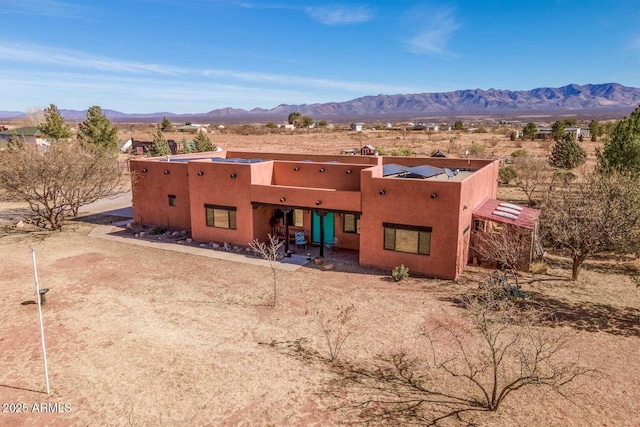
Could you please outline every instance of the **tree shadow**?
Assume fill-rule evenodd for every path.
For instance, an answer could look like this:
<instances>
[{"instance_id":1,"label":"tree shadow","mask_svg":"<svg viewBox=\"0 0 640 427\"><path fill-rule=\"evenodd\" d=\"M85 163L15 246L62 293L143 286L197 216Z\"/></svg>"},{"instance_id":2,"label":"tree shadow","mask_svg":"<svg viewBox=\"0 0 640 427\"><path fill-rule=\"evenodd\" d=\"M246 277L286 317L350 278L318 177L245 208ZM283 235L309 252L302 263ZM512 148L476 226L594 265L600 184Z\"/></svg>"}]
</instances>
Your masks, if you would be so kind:
<instances>
[{"instance_id":1,"label":"tree shadow","mask_svg":"<svg viewBox=\"0 0 640 427\"><path fill-rule=\"evenodd\" d=\"M23 387L13 386L5 384L0 384L0 387L3 387L11 389L18 390L33 392L35 393L46 394L46 392L41 390L36 390Z\"/></svg>"},{"instance_id":2,"label":"tree shadow","mask_svg":"<svg viewBox=\"0 0 640 427\"><path fill-rule=\"evenodd\" d=\"M639 274L638 267L632 264L633 260L629 255L622 255L610 253L603 253L589 256L580 268L581 270L605 274L617 274L626 275ZM571 277L572 263L571 257L563 256L551 256L544 259L546 263L551 268L566 270L568 279Z\"/></svg>"},{"instance_id":3,"label":"tree shadow","mask_svg":"<svg viewBox=\"0 0 640 427\"><path fill-rule=\"evenodd\" d=\"M20 221L20 220L24 221L31 217L33 213L30 209L26 208L10 208L8 209L4 209L0 210L0 221Z\"/></svg>"},{"instance_id":4,"label":"tree shadow","mask_svg":"<svg viewBox=\"0 0 640 427\"><path fill-rule=\"evenodd\" d=\"M578 330L590 332L604 332L615 335L634 337L640 337L640 309L629 307L618 307L606 304L587 302L570 302L554 298L543 294L537 291L529 291L533 305L543 309L550 310L553 315L553 320L547 321L545 326L567 326Z\"/></svg>"}]
</instances>

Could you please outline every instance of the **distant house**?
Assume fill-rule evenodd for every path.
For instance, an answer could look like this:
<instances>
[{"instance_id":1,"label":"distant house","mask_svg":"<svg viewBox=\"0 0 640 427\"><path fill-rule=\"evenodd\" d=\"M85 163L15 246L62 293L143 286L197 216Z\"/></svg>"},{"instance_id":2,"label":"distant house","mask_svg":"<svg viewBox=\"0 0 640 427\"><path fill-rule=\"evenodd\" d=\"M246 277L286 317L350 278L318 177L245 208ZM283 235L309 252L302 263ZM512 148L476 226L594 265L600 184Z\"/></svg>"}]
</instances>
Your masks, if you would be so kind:
<instances>
[{"instance_id":1,"label":"distant house","mask_svg":"<svg viewBox=\"0 0 640 427\"><path fill-rule=\"evenodd\" d=\"M38 146L49 145L49 141L44 136L40 130L36 127L21 127L10 130L6 130L0 131L0 148L6 148L10 141L15 138L26 143L34 144Z\"/></svg>"},{"instance_id":2,"label":"distant house","mask_svg":"<svg viewBox=\"0 0 640 427\"><path fill-rule=\"evenodd\" d=\"M201 132L206 133L207 131L206 127L202 125L198 124L186 124L177 128L178 132L187 132L192 133Z\"/></svg>"},{"instance_id":3,"label":"distant house","mask_svg":"<svg viewBox=\"0 0 640 427\"><path fill-rule=\"evenodd\" d=\"M351 129L357 132L362 132L364 123L351 123L350 126Z\"/></svg>"},{"instance_id":4,"label":"distant house","mask_svg":"<svg viewBox=\"0 0 640 427\"><path fill-rule=\"evenodd\" d=\"M377 152L374 146L373 146L369 144L364 146L360 149L360 154L363 155L376 155Z\"/></svg>"},{"instance_id":5,"label":"distant house","mask_svg":"<svg viewBox=\"0 0 640 427\"><path fill-rule=\"evenodd\" d=\"M136 140L132 138L130 146L134 154L142 155L148 152L150 148L153 144L153 141L144 141ZM184 153L185 147L183 143L181 142L176 143L174 140L168 140L167 142L169 146L172 155Z\"/></svg>"},{"instance_id":6,"label":"distant house","mask_svg":"<svg viewBox=\"0 0 640 427\"><path fill-rule=\"evenodd\" d=\"M278 128L283 128L286 130L295 130L295 125L293 124L286 123L282 124L278 124Z\"/></svg>"},{"instance_id":7,"label":"distant house","mask_svg":"<svg viewBox=\"0 0 640 427\"><path fill-rule=\"evenodd\" d=\"M435 158L445 158L450 157L444 152L439 150L435 150L437 151L432 152L430 156L430 157Z\"/></svg>"}]
</instances>

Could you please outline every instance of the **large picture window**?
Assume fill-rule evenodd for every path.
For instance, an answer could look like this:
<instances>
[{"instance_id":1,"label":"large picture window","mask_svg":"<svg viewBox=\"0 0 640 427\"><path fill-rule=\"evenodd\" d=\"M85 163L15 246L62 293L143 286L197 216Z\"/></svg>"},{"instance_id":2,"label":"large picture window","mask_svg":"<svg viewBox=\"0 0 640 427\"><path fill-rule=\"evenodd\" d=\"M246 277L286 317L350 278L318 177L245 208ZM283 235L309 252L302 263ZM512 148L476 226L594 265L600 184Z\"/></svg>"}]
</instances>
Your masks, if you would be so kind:
<instances>
[{"instance_id":1,"label":"large picture window","mask_svg":"<svg viewBox=\"0 0 640 427\"><path fill-rule=\"evenodd\" d=\"M344 233L353 233L360 234L360 219L357 215L353 214L344 214Z\"/></svg>"},{"instance_id":2,"label":"large picture window","mask_svg":"<svg viewBox=\"0 0 640 427\"><path fill-rule=\"evenodd\" d=\"M205 205L206 219L206 225L210 227L233 229L237 229L236 218L237 207L233 207L212 205Z\"/></svg>"},{"instance_id":3,"label":"large picture window","mask_svg":"<svg viewBox=\"0 0 640 427\"><path fill-rule=\"evenodd\" d=\"M431 227L423 227L383 223L384 231L384 249L402 252L426 255L430 255L431 235L432 230Z\"/></svg>"}]
</instances>

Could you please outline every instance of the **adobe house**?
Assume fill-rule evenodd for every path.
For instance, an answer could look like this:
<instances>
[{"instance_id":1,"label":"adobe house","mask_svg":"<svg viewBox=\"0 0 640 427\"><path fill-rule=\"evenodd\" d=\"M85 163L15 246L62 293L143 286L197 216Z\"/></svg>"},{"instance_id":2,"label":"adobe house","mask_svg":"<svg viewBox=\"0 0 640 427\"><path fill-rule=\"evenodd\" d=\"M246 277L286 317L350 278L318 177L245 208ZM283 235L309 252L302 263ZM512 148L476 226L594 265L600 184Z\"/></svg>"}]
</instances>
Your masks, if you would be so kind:
<instances>
[{"instance_id":1,"label":"adobe house","mask_svg":"<svg viewBox=\"0 0 640 427\"><path fill-rule=\"evenodd\" d=\"M190 230L195 240L247 246L253 239L266 240L268 233L281 234L288 243L293 232L304 232L309 242L320 246L321 255L325 244L358 251L360 264L387 269L403 264L416 273L448 279L456 278L470 260L470 237L474 213L496 198L499 164L498 160L412 157L295 154L221 151L157 158L131 159L130 168L135 177L132 183L134 219L138 223Z\"/></svg>"}]
</instances>

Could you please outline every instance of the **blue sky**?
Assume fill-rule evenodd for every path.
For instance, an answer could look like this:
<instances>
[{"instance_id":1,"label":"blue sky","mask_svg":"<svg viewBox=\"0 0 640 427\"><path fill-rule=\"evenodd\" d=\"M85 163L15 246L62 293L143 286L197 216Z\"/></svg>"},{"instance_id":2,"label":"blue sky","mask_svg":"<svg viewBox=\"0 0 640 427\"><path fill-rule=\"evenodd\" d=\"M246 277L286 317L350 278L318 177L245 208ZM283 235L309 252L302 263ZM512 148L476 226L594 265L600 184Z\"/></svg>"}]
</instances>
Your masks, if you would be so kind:
<instances>
[{"instance_id":1,"label":"blue sky","mask_svg":"<svg viewBox=\"0 0 640 427\"><path fill-rule=\"evenodd\" d=\"M85 109L93 105L129 113L173 112L196 113L221 108L272 108L281 103L294 104L345 101L367 95L434 92L481 88L520 90L578 84L614 82L640 88L640 5L637 0L537 0L381 1L303 2L263 0L116 0L76 1L54 0L0 0L0 110L19 111L56 104L61 109Z\"/></svg>"}]
</instances>

